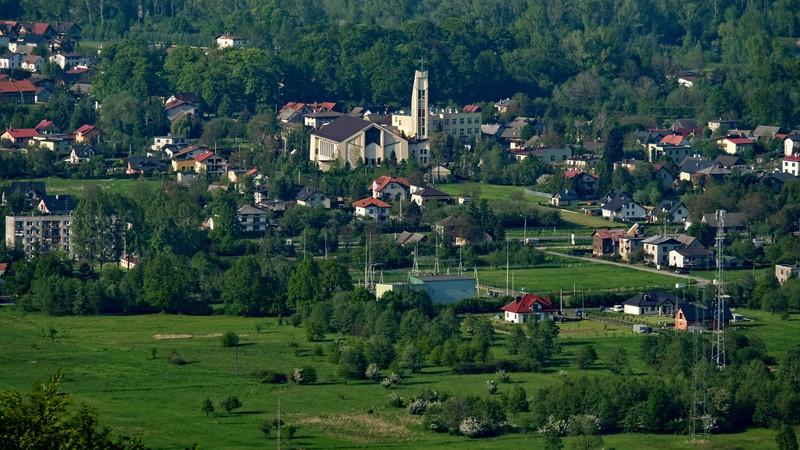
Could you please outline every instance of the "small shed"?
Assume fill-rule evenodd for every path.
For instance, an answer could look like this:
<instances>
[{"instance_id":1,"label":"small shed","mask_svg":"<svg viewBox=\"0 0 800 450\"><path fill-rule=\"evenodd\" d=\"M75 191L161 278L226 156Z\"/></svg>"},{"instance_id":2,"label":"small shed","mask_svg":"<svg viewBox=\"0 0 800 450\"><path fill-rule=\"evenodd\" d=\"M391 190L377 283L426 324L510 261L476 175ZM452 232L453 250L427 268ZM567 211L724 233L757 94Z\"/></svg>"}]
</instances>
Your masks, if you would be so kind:
<instances>
[{"instance_id":1,"label":"small shed","mask_svg":"<svg viewBox=\"0 0 800 450\"><path fill-rule=\"evenodd\" d=\"M636 324L634 325L633 326L633 331L636 333L647 334L652 333L652 327L647 325L641 324Z\"/></svg>"}]
</instances>

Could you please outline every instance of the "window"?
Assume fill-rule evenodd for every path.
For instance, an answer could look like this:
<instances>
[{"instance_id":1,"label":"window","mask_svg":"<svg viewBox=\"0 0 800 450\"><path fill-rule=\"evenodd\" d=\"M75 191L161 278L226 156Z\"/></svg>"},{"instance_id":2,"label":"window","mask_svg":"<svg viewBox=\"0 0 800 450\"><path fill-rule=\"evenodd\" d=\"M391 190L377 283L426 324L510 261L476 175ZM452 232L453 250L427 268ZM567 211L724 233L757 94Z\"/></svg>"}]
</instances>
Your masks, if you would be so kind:
<instances>
[{"instance_id":1,"label":"window","mask_svg":"<svg viewBox=\"0 0 800 450\"><path fill-rule=\"evenodd\" d=\"M467 119L467 124L472 124L472 119L473 118L469 117Z\"/></svg>"},{"instance_id":2,"label":"window","mask_svg":"<svg viewBox=\"0 0 800 450\"><path fill-rule=\"evenodd\" d=\"M461 119L460 117L459 124L461 124L463 125L464 123L464 118L462 117Z\"/></svg>"}]
</instances>

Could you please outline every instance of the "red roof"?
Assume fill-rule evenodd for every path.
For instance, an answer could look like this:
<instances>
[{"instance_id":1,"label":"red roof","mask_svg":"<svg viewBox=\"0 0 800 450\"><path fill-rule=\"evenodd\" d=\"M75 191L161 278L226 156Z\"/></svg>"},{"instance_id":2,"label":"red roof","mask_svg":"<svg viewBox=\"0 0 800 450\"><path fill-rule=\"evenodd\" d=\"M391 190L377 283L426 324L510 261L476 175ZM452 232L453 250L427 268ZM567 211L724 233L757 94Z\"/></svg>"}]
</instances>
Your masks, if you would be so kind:
<instances>
[{"instance_id":1,"label":"red roof","mask_svg":"<svg viewBox=\"0 0 800 450\"><path fill-rule=\"evenodd\" d=\"M96 130L95 125L85 124L76 129L75 131L76 135L78 133L84 134L84 135Z\"/></svg>"},{"instance_id":2,"label":"red roof","mask_svg":"<svg viewBox=\"0 0 800 450\"><path fill-rule=\"evenodd\" d=\"M797 155L793 155L784 157L784 161L796 162L800 162L800 154L795 154Z\"/></svg>"},{"instance_id":3,"label":"red roof","mask_svg":"<svg viewBox=\"0 0 800 450\"><path fill-rule=\"evenodd\" d=\"M371 206L382 208L391 208L391 205L379 199L378 199L372 197L368 197L354 202L352 204L353 207L358 207L365 208Z\"/></svg>"},{"instance_id":4,"label":"red roof","mask_svg":"<svg viewBox=\"0 0 800 450\"><path fill-rule=\"evenodd\" d=\"M480 112L481 110L480 106L471 104L463 107L463 111L467 113L473 113Z\"/></svg>"},{"instance_id":5,"label":"red roof","mask_svg":"<svg viewBox=\"0 0 800 450\"><path fill-rule=\"evenodd\" d=\"M244 173L244 176L250 176L254 175L258 173L258 169L257 167L253 167L249 169Z\"/></svg>"},{"instance_id":6,"label":"red roof","mask_svg":"<svg viewBox=\"0 0 800 450\"><path fill-rule=\"evenodd\" d=\"M13 138L16 139L29 139L39 135L39 132L35 128L16 129L10 128L5 131Z\"/></svg>"},{"instance_id":7,"label":"red roof","mask_svg":"<svg viewBox=\"0 0 800 450\"><path fill-rule=\"evenodd\" d=\"M7 263L0 263L0 274L5 273L7 270L9 266L9 264Z\"/></svg>"},{"instance_id":8,"label":"red roof","mask_svg":"<svg viewBox=\"0 0 800 450\"><path fill-rule=\"evenodd\" d=\"M51 121L46 119L42 119L35 127L35 129L40 131L49 128L54 123Z\"/></svg>"},{"instance_id":9,"label":"red roof","mask_svg":"<svg viewBox=\"0 0 800 450\"><path fill-rule=\"evenodd\" d=\"M32 33L39 36L43 35L50 29L50 25L47 23L36 22L33 25Z\"/></svg>"},{"instance_id":10,"label":"red roof","mask_svg":"<svg viewBox=\"0 0 800 450\"><path fill-rule=\"evenodd\" d=\"M211 157L215 155L214 152L210 151L206 151L193 158L198 162L202 162Z\"/></svg>"},{"instance_id":11,"label":"red roof","mask_svg":"<svg viewBox=\"0 0 800 450\"><path fill-rule=\"evenodd\" d=\"M661 144L672 145L680 145L684 142L684 137L676 134L677 135L672 135L664 136L660 142Z\"/></svg>"},{"instance_id":12,"label":"red roof","mask_svg":"<svg viewBox=\"0 0 800 450\"><path fill-rule=\"evenodd\" d=\"M531 313L533 305L540 304L542 312L553 312L557 311L553 306L550 299L537 296L533 294L527 294L516 298L501 308L504 311L520 314Z\"/></svg>"},{"instance_id":13,"label":"red roof","mask_svg":"<svg viewBox=\"0 0 800 450\"><path fill-rule=\"evenodd\" d=\"M595 231L593 235L596 235L603 239L619 240L619 238L626 236L627 232L624 230L610 229L600 229Z\"/></svg>"},{"instance_id":14,"label":"red roof","mask_svg":"<svg viewBox=\"0 0 800 450\"><path fill-rule=\"evenodd\" d=\"M280 111L283 111L287 109L290 109L294 111L298 111L302 109L305 105L304 103L300 102L287 102L281 109Z\"/></svg>"},{"instance_id":15,"label":"red roof","mask_svg":"<svg viewBox=\"0 0 800 450\"><path fill-rule=\"evenodd\" d=\"M730 137L724 139L726 140L733 143L737 145L752 145L753 141L748 138L738 137L735 138Z\"/></svg>"},{"instance_id":16,"label":"red roof","mask_svg":"<svg viewBox=\"0 0 800 450\"><path fill-rule=\"evenodd\" d=\"M11 93L32 92L36 92L36 89L30 81L26 80L4 80L0 82L0 93Z\"/></svg>"},{"instance_id":17,"label":"red roof","mask_svg":"<svg viewBox=\"0 0 800 450\"><path fill-rule=\"evenodd\" d=\"M9 77L8 76L7 74L0 74L0 81L5 79Z\"/></svg>"},{"instance_id":18,"label":"red roof","mask_svg":"<svg viewBox=\"0 0 800 450\"><path fill-rule=\"evenodd\" d=\"M564 175L566 177L565 178L569 179L573 178L582 174L589 176L593 178L597 178L579 169L571 169L566 171Z\"/></svg>"},{"instance_id":19,"label":"red roof","mask_svg":"<svg viewBox=\"0 0 800 450\"><path fill-rule=\"evenodd\" d=\"M376 191L380 192L389 184L393 182L402 185L409 188L411 184L410 181L405 178L401 177L393 178L389 176L382 176L372 181L377 185Z\"/></svg>"}]
</instances>

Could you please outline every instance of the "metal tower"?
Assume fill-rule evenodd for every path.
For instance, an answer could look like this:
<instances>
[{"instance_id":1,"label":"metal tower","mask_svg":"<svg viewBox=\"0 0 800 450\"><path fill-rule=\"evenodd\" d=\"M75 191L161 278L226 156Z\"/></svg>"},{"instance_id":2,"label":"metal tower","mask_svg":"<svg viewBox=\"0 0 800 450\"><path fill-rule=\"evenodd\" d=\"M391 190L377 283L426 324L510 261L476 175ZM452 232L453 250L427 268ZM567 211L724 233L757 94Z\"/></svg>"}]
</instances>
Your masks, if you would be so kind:
<instances>
[{"instance_id":1,"label":"metal tower","mask_svg":"<svg viewBox=\"0 0 800 450\"><path fill-rule=\"evenodd\" d=\"M724 273L723 254L725 210L716 210L716 217L717 224L716 247L717 253L716 258L717 268L716 283L716 297L713 305L714 307L713 325L714 337L712 348L712 362L720 369L724 368L726 364L726 360L724 334L725 314Z\"/></svg>"}]
</instances>

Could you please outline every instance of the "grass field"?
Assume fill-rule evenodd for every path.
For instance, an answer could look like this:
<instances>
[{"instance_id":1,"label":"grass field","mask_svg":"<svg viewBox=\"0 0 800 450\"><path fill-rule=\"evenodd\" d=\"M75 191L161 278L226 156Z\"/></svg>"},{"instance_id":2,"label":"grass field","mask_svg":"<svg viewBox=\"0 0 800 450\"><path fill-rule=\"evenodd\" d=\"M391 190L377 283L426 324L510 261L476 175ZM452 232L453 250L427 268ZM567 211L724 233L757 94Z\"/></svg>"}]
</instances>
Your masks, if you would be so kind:
<instances>
[{"instance_id":1,"label":"grass field","mask_svg":"<svg viewBox=\"0 0 800 450\"><path fill-rule=\"evenodd\" d=\"M41 181L46 183L46 187L48 194L66 194L81 197L89 186L95 186L106 192L128 195L129 196L138 195L145 191L151 192L160 186L161 181L153 180L127 179L68 179L52 177L35 179L25 180L13 180L18 182L31 181Z\"/></svg>"},{"instance_id":2,"label":"grass field","mask_svg":"<svg viewBox=\"0 0 800 450\"><path fill-rule=\"evenodd\" d=\"M610 288L633 288L674 287L677 278L669 276L609 265L585 263L569 264L564 267L555 267L520 269L511 269L514 276L514 286L516 290L524 290L528 292L551 292L561 290L572 291L573 287L581 291L594 290L606 290ZM506 269L496 270L479 270L479 283L488 285L505 287L506 281Z\"/></svg>"},{"instance_id":3,"label":"grass field","mask_svg":"<svg viewBox=\"0 0 800 450\"><path fill-rule=\"evenodd\" d=\"M530 434L511 434L492 439L476 440L427 432L405 410L390 408L387 403L390 391L371 381L347 382L338 377L325 355L315 355L316 344L305 343L303 329L277 324L276 320L220 316L202 317L159 315L115 317L51 317L35 314L22 314L8 308L0 309L0 364L0 386L24 390L61 368L65 374L63 388L76 401L96 407L104 425L112 426L117 432L141 437L148 446L175 449L197 442L201 448L241 449L271 447L257 428L261 421L275 417L279 398L285 422L301 426L292 445L305 448L541 448L542 441ZM633 371L643 369L636 350L639 337L626 326L586 321L562 324L562 353L545 373L513 373L513 380L531 393L537 388L555 382L562 372L577 373L573 360L577 346L594 343L600 358L592 373L608 375L603 362L610 351L620 346L627 347ZM716 448L774 448L773 431L757 429L741 434L713 436L703 445L692 444L686 436L618 434L604 437L606 445L621 449L655 448L672 449ZM444 368L426 368L422 373L407 377L394 391L405 399L424 388L432 387L452 393L486 395L484 382L492 375L455 375ZM748 328L768 340L768 346L792 342L800 331L800 319L795 315L787 323L770 315L747 311L746 315L755 319ZM318 369L319 383L309 386L260 384L247 374L256 369L290 370L308 364ZM206 418L199 408L205 397L217 402L228 395L238 395L244 404L240 412L229 416L223 413ZM221 347L219 333L235 330L243 340L238 352L238 374L234 349ZM169 364L166 357L175 352L190 362L184 366ZM505 356L502 333L493 352L498 359ZM57 330L57 337L51 340L43 331L52 327ZM157 349L156 359L150 359L151 349ZM509 386L500 384L501 392Z\"/></svg>"},{"instance_id":4,"label":"grass field","mask_svg":"<svg viewBox=\"0 0 800 450\"><path fill-rule=\"evenodd\" d=\"M523 201L527 204L542 210L549 210L551 209L539 204L545 199L529 195L524 192L525 188L520 186L510 186L494 185L478 183L462 183L458 184L444 184L437 187L448 194L454 195L480 190L480 199L492 200ZM600 227L604 228L624 226L598 217L585 215L562 210L558 210L561 218L572 229L582 229L590 233L592 229Z\"/></svg>"}]
</instances>

